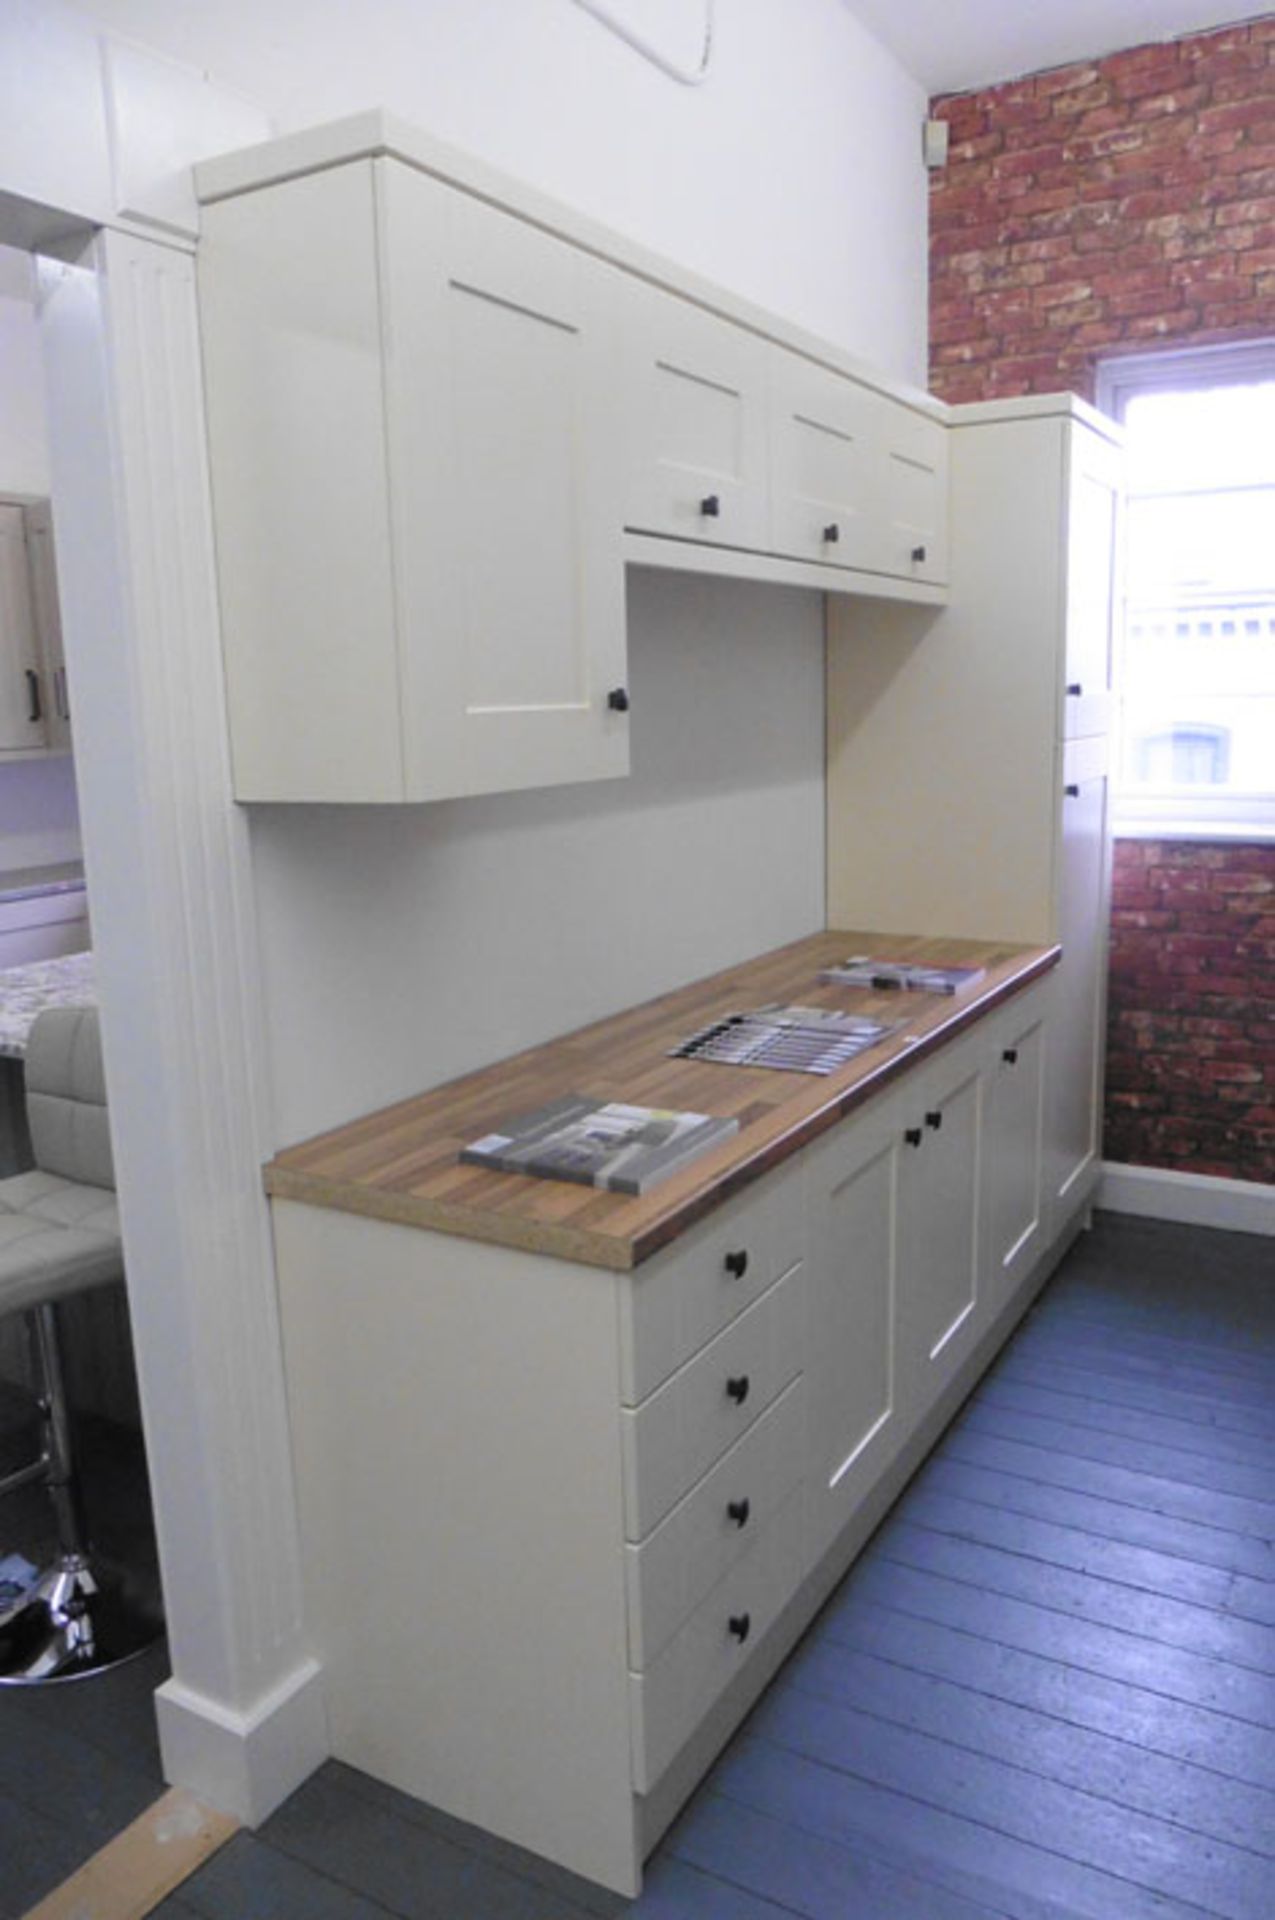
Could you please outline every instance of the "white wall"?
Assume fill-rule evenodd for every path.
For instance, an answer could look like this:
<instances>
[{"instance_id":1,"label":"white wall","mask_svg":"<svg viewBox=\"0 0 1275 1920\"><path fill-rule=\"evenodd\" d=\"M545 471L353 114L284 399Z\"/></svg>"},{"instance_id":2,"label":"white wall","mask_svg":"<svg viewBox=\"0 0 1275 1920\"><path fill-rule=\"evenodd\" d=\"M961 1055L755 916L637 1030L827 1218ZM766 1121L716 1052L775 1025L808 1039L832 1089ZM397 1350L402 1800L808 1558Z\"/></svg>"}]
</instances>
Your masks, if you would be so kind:
<instances>
[{"instance_id":1,"label":"white wall","mask_svg":"<svg viewBox=\"0 0 1275 1920\"><path fill-rule=\"evenodd\" d=\"M369 106L384 106L917 385L924 383L926 360L926 187L920 134L925 92L859 23L842 0L717 0L713 62L704 85L687 88L664 76L571 0L270 0L219 0L215 6L172 6L172 0L90 0L86 10L107 26L208 71L214 79L262 102L283 132ZM625 1L633 18L675 18L678 10ZM705 0L684 0L683 11L698 14Z\"/></svg>"},{"instance_id":2,"label":"white wall","mask_svg":"<svg viewBox=\"0 0 1275 1920\"><path fill-rule=\"evenodd\" d=\"M35 328L33 283L30 257L0 246L0 494L48 495L50 488L47 435L43 404L43 379ZM0 875L25 867L59 863L80 858L80 838L73 765L69 755L0 766Z\"/></svg>"},{"instance_id":3,"label":"white wall","mask_svg":"<svg viewBox=\"0 0 1275 1920\"><path fill-rule=\"evenodd\" d=\"M279 1141L294 1140L806 933L824 924L822 610L817 594L645 572L629 573L633 772L628 780L411 808L252 808L252 836Z\"/></svg>"}]
</instances>

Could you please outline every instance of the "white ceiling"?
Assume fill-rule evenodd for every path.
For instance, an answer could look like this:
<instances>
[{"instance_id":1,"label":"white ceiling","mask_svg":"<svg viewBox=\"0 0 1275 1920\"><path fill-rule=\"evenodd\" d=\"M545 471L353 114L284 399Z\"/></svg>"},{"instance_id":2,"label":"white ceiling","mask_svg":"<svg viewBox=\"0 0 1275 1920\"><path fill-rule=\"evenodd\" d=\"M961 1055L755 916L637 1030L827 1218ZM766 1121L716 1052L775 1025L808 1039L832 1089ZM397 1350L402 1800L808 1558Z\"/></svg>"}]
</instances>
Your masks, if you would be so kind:
<instances>
[{"instance_id":1,"label":"white ceiling","mask_svg":"<svg viewBox=\"0 0 1275 1920\"><path fill-rule=\"evenodd\" d=\"M1152 41L1168 39L1263 14L1263 9L1229 0L845 0L850 10L903 64L930 94L976 89L1011 78Z\"/></svg>"}]
</instances>

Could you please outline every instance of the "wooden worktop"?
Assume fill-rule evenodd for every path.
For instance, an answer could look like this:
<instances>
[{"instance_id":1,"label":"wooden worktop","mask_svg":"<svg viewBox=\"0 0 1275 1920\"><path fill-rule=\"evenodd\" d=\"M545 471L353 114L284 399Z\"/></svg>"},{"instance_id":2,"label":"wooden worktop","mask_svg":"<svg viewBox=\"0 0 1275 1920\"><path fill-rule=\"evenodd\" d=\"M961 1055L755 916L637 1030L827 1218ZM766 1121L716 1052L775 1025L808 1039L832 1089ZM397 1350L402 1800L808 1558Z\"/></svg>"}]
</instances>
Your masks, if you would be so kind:
<instances>
[{"instance_id":1,"label":"wooden worktop","mask_svg":"<svg viewBox=\"0 0 1275 1920\"><path fill-rule=\"evenodd\" d=\"M837 931L814 935L287 1149L264 1169L271 1195L508 1245L619 1271L635 1267L730 1197L828 1128L901 1072L1053 966L1059 949ZM509 1118L569 1092L614 1101L739 1117L739 1133L639 1197L458 1164L459 1150ZM770 1002L826 1006L907 1024L828 1077L668 1058L668 1050L717 1017ZM817 971L861 950L917 963L982 966L985 978L954 997L819 985Z\"/></svg>"}]
</instances>

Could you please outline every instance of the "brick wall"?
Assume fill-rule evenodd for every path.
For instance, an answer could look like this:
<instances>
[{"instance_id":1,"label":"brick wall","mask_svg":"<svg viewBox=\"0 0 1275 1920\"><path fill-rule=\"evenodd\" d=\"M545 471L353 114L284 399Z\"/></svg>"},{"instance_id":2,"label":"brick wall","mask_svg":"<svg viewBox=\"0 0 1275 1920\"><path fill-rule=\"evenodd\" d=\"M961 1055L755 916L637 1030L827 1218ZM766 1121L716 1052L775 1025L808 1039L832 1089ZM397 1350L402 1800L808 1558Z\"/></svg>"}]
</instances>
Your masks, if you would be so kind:
<instances>
[{"instance_id":1,"label":"brick wall","mask_svg":"<svg viewBox=\"0 0 1275 1920\"><path fill-rule=\"evenodd\" d=\"M1107 1074L1106 1155L1110 1159L1265 1182L1275 1179L1275 846L1121 841L1115 847Z\"/></svg>"},{"instance_id":2,"label":"brick wall","mask_svg":"<svg viewBox=\"0 0 1275 1920\"><path fill-rule=\"evenodd\" d=\"M1275 336L1275 14L1241 26L1130 50L968 95L937 99L930 112L950 122L949 166L931 177L931 386L952 402L1068 388L1091 398L1096 360L1118 353ZM1275 847L1128 841L1116 846L1105 1154L1113 1160L1268 1182L1275 1176Z\"/></svg>"},{"instance_id":3,"label":"brick wall","mask_svg":"<svg viewBox=\"0 0 1275 1920\"><path fill-rule=\"evenodd\" d=\"M940 98L930 109L950 127L949 164L931 176L931 386L951 402L1066 388L1092 398L1094 361L1115 352L1258 337L1275 331L1275 13L1244 26L1118 53L1099 61L1055 70L970 95Z\"/></svg>"}]
</instances>

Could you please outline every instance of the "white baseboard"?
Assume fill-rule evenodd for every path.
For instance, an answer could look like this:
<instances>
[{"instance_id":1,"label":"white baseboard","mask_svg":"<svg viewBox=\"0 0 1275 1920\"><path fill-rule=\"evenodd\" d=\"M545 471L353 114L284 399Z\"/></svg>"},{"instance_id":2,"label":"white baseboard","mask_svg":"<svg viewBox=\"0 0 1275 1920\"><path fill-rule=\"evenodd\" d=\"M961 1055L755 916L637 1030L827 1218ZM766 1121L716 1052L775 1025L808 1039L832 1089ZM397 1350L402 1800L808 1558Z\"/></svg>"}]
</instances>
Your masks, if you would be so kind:
<instances>
[{"instance_id":1,"label":"white baseboard","mask_svg":"<svg viewBox=\"0 0 1275 1920\"><path fill-rule=\"evenodd\" d=\"M1106 1162L1094 1204L1111 1211L1256 1234L1275 1235L1275 1185Z\"/></svg>"},{"instance_id":2,"label":"white baseboard","mask_svg":"<svg viewBox=\"0 0 1275 1920\"><path fill-rule=\"evenodd\" d=\"M246 1712L234 1712L170 1679L155 1695L164 1777L168 1783L190 1789L202 1799L251 1827L259 1826L330 1754L320 1668L311 1658Z\"/></svg>"}]
</instances>

